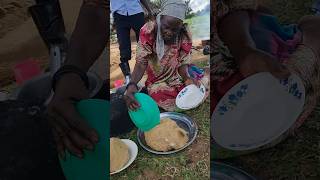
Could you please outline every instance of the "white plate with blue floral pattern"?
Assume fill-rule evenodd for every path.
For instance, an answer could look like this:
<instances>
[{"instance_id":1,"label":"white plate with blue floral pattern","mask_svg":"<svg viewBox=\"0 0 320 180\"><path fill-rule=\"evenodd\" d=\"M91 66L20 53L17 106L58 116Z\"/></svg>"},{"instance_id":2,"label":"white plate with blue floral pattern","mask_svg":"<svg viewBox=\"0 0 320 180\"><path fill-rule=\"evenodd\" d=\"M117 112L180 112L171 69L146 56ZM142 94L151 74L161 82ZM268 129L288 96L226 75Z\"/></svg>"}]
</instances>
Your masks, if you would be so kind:
<instances>
[{"instance_id":1,"label":"white plate with blue floral pattern","mask_svg":"<svg viewBox=\"0 0 320 180\"><path fill-rule=\"evenodd\" d=\"M205 98L206 89L202 83L200 86L200 87L195 86L197 85L191 84L182 89L179 93L176 98L176 103L177 107L183 110L187 110L195 108L201 104Z\"/></svg>"},{"instance_id":2,"label":"white plate with blue floral pattern","mask_svg":"<svg viewBox=\"0 0 320 180\"><path fill-rule=\"evenodd\" d=\"M305 100L305 88L300 78L293 74L288 78L283 80L277 79L269 73L264 72L250 76L237 84L227 92L219 102L214 111L211 118L211 133L214 140L221 146L227 149L234 150L252 150L267 144L271 142L288 130L294 123L302 112Z\"/></svg>"}]
</instances>

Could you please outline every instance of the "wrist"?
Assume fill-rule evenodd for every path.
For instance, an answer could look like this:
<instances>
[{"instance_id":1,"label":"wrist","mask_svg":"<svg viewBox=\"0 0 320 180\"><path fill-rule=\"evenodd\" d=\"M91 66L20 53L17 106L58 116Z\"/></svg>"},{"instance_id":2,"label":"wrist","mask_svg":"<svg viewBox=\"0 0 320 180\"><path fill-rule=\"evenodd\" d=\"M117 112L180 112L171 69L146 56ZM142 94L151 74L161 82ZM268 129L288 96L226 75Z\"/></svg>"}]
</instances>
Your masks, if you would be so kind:
<instances>
[{"instance_id":1,"label":"wrist","mask_svg":"<svg viewBox=\"0 0 320 180\"><path fill-rule=\"evenodd\" d=\"M83 87L87 89L85 84L83 80L77 74L71 73L67 73L63 75L56 81L55 86L55 90L53 91L58 91L62 90L67 87L72 87L74 89L83 88Z\"/></svg>"},{"instance_id":2,"label":"wrist","mask_svg":"<svg viewBox=\"0 0 320 180\"><path fill-rule=\"evenodd\" d=\"M137 83L136 83L132 81L128 83L126 87L126 91L127 90L131 87L135 87L136 91L137 90L139 89Z\"/></svg>"},{"instance_id":3,"label":"wrist","mask_svg":"<svg viewBox=\"0 0 320 180\"><path fill-rule=\"evenodd\" d=\"M73 79L74 80L82 80L82 81L86 87L87 88L89 88L89 80L87 74L80 69L75 66L70 65L66 65L62 67L53 75L52 80L52 87L53 91L55 91L57 83L64 77L64 78L69 77Z\"/></svg>"},{"instance_id":4,"label":"wrist","mask_svg":"<svg viewBox=\"0 0 320 180\"><path fill-rule=\"evenodd\" d=\"M75 67L84 72L86 72L90 69L85 65L83 63L83 65L78 63L75 59L75 61L69 60L65 62L65 66L71 66Z\"/></svg>"}]
</instances>

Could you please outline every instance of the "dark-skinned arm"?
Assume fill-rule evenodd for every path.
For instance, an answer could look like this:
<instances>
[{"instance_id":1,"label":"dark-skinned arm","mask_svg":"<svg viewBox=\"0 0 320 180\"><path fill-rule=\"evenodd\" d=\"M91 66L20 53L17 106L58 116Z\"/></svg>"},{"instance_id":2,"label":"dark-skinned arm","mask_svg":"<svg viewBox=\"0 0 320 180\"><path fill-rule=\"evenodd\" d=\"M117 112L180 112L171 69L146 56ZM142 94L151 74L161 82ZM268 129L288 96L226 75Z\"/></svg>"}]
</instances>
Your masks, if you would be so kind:
<instances>
[{"instance_id":1,"label":"dark-skinned arm","mask_svg":"<svg viewBox=\"0 0 320 180\"><path fill-rule=\"evenodd\" d=\"M125 94L125 99L127 106L130 110L135 110L139 108L140 106L140 105L136 100L134 97L134 93L138 92L137 86L134 86L141 80L146 70L147 66L147 64L145 64L137 62L135 66L132 74L131 81L132 84L127 86L127 90Z\"/></svg>"},{"instance_id":2,"label":"dark-skinned arm","mask_svg":"<svg viewBox=\"0 0 320 180\"><path fill-rule=\"evenodd\" d=\"M237 11L228 15L221 20L219 25L218 28L218 32L219 36L221 39L227 46L231 52L231 53L235 58L235 59L239 64L242 62L238 62L244 59L247 53L251 50L255 48L255 44L250 34L249 28L250 26L250 18L248 12L244 11Z\"/></svg>"},{"instance_id":3,"label":"dark-skinned arm","mask_svg":"<svg viewBox=\"0 0 320 180\"><path fill-rule=\"evenodd\" d=\"M71 38L69 48L66 59L66 64L74 65L80 68L84 71L87 71L96 60L101 54L107 43L108 37L107 22L109 14L106 6L100 5L96 6L88 3L82 5L76 26Z\"/></svg>"},{"instance_id":4,"label":"dark-skinned arm","mask_svg":"<svg viewBox=\"0 0 320 180\"><path fill-rule=\"evenodd\" d=\"M53 132L58 151L62 158L65 158L65 149L82 159L84 153L84 149L93 150L95 145L99 140L99 136L95 129L91 128L84 119L80 116L75 107L75 100L89 99L89 92L81 78L77 74L69 73L63 75L56 83L56 89L53 97L48 107L49 122L53 128ZM105 47L108 39L107 20L109 15L107 1L87 0L81 7L76 26L71 38L68 51L67 53L66 64L76 66L86 73L90 67L100 55Z\"/></svg>"},{"instance_id":5,"label":"dark-skinned arm","mask_svg":"<svg viewBox=\"0 0 320 180\"><path fill-rule=\"evenodd\" d=\"M185 85L195 84L196 86L200 86L200 82L199 82L195 79L188 76L188 71L187 73L188 65L186 64L181 65L178 69L178 72L182 79Z\"/></svg>"},{"instance_id":6,"label":"dark-skinned arm","mask_svg":"<svg viewBox=\"0 0 320 180\"><path fill-rule=\"evenodd\" d=\"M188 76L187 70L188 66L187 64L185 64L181 65L178 69L178 72L181 77L185 83L186 79L187 81L189 77Z\"/></svg>"},{"instance_id":7,"label":"dark-skinned arm","mask_svg":"<svg viewBox=\"0 0 320 180\"><path fill-rule=\"evenodd\" d=\"M218 30L218 34L222 41L226 44L238 65L239 65L239 69L243 76L247 77L256 73L263 72L269 72L278 78L285 78L289 76L290 72L279 62L277 58L270 54L261 50L257 49L252 37L250 33L250 17L248 11L235 11L222 19L219 25Z\"/></svg>"},{"instance_id":8,"label":"dark-skinned arm","mask_svg":"<svg viewBox=\"0 0 320 180\"><path fill-rule=\"evenodd\" d=\"M147 67L148 66L142 63L136 63L136 64L132 73L131 82L135 83L136 84L141 80L146 70Z\"/></svg>"}]
</instances>

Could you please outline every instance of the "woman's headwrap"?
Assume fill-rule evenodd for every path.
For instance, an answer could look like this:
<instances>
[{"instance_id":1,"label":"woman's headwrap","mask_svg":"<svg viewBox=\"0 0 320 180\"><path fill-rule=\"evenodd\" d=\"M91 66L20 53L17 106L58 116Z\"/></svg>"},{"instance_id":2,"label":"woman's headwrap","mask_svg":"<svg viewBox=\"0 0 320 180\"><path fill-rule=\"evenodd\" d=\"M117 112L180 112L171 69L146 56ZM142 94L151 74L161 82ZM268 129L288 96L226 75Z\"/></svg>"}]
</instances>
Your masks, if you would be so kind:
<instances>
[{"instance_id":1,"label":"woman's headwrap","mask_svg":"<svg viewBox=\"0 0 320 180\"><path fill-rule=\"evenodd\" d=\"M177 18L183 21L185 20L185 17L187 8L186 4L184 0L163 0L162 4L161 5L161 11L157 16L156 18L157 22L157 28L158 26L157 32L156 49L157 55L159 60L161 60L164 54L164 41L161 34L161 24L160 19L161 15L165 15Z\"/></svg>"}]
</instances>

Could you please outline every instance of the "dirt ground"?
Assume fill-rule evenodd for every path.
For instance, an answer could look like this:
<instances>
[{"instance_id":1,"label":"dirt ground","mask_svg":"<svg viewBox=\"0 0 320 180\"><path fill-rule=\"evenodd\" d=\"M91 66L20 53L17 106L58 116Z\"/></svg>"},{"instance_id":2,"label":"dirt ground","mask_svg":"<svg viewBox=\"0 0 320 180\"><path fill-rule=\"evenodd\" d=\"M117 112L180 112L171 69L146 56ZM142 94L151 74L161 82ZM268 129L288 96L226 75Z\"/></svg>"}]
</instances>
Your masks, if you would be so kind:
<instances>
[{"instance_id":1,"label":"dirt ground","mask_svg":"<svg viewBox=\"0 0 320 180\"><path fill-rule=\"evenodd\" d=\"M125 180L129 179L140 180L184 180L195 179L204 180L209 179L210 161L209 155L210 143L210 123L209 108L209 98L202 105L195 109L184 112L184 113L192 118L198 125L198 135L194 142L188 147L180 152L169 155L156 155L148 152L138 145L138 155L135 161L125 170L117 174L110 176L110 179L115 180ZM138 143L136 134L136 130L134 130L128 134L122 136L119 138L130 139Z\"/></svg>"},{"instance_id":2,"label":"dirt ground","mask_svg":"<svg viewBox=\"0 0 320 180\"><path fill-rule=\"evenodd\" d=\"M47 67L49 58L48 55L48 50L44 44L34 24L32 19L28 13L28 7L34 4L32 0L1 0L0 3L0 71L0 88L13 84L14 82L13 66L17 63L25 59L30 58L35 58L43 68ZM60 1L63 16L66 28L66 36L70 37L75 25L76 21L82 1L83 0L75 0L71 1ZM96 72L103 79L105 79L109 73L106 73L107 61L106 50L96 63L91 70Z\"/></svg>"},{"instance_id":3,"label":"dirt ground","mask_svg":"<svg viewBox=\"0 0 320 180\"><path fill-rule=\"evenodd\" d=\"M1 74L0 79L0 87L6 86L13 83L14 81L13 69L12 68L16 63L20 62L25 59L30 58L34 58L41 64L43 68L47 66L48 62L48 51L39 35L39 34L28 12L28 7L32 6L34 1L28 0L2 0L0 3L0 65L1 68L0 71ZM61 1L61 6L66 25L67 33L72 32L77 14L80 6L81 0L76 0L71 2L69 1ZM67 11L73 7L74 11Z\"/></svg>"},{"instance_id":4,"label":"dirt ground","mask_svg":"<svg viewBox=\"0 0 320 180\"><path fill-rule=\"evenodd\" d=\"M189 148L186 153L186 157L187 159L185 164L186 168L189 168L194 170L204 175L209 173L209 152L209 146L208 142L205 138L199 137ZM160 173L149 169L143 170L141 174L136 178L139 180L172 180L170 179L182 180L185 178L183 177L176 177L180 175L180 167L176 167L172 166L173 167L167 167L166 170L167 174L158 174ZM205 179L204 177L198 178L201 179Z\"/></svg>"},{"instance_id":5,"label":"dirt ground","mask_svg":"<svg viewBox=\"0 0 320 180\"><path fill-rule=\"evenodd\" d=\"M28 19L29 16L27 12L27 8L25 8L29 6L33 3L32 2L31 0L1 0L0 5L0 38L2 38L7 32L12 30Z\"/></svg>"}]
</instances>

